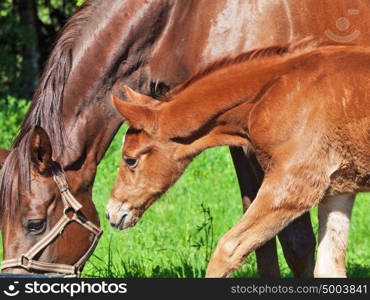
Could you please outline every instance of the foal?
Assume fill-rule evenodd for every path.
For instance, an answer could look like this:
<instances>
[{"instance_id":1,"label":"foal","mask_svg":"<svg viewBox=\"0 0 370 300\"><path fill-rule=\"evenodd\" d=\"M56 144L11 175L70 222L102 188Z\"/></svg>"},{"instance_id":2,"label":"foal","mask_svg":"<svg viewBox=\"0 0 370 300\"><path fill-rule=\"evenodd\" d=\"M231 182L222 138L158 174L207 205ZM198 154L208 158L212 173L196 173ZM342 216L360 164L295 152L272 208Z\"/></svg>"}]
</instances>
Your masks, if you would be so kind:
<instances>
[{"instance_id":1,"label":"foal","mask_svg":"<svg viewBox=\"0 0 370 300\"><path fill-rule=\"evenodd\" d=\"M241 266L248 254L274 236L290 222L313 207L319 205L320 228L318 257L314 276L345 276L345 254L348 240L349 220L355 193L370 190L370 54L370 49L354 46L327 46L317 47L312 45L296 49L289 49L288 54L280 55L282 51L265 49L244 54L235 58L216 63L168 95L166 101L160 102L126 88L126 93L131 103L123 102L114 96L113 100L117 109L131 126L127 133L123 147L123 157L118 176L107 207L107 215L112 225L120 229L134 225L146 209L177 180L194 157L207 148L224 145L243 146L255 152L266 174L263 184L255 200L238 223L222 237L209 263L206 276L211 277L226 277Z\"/></svg>"}]
</instances>

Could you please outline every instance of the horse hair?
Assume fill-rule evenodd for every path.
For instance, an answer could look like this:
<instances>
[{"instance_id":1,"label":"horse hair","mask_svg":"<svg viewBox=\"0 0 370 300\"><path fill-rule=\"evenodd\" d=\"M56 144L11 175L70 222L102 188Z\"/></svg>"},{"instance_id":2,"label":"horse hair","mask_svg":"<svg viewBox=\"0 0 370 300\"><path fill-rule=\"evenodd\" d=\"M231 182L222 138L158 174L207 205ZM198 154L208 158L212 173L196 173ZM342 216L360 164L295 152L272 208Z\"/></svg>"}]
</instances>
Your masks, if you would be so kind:
<instances>
[{"instance_id":1,"label":"horse hair","mask_svg":"<svg viewBox=\"0 0 370 300\"><path fill-rule=\"evenodd\" d=\"M34 94L31 105L21 125L21 128L12 145L11 153L5 162L0 172L0 219L6 214L11 217L19 203L18 196L13 195L12 191L22 185L29 190L30 186L30 161L28 145L32 131L36 125L43 127L48 134L54 149L57 153L63 152L65 137L65 132L62 117L64 88L72 68L73 59L72 54L72 50L83 26L90 18L94 7L93 0L87 0L71 18L66 24L60 33L55 46L52 51L45 66L44 70L37 88Z\"/></svg>"}]
</instances>

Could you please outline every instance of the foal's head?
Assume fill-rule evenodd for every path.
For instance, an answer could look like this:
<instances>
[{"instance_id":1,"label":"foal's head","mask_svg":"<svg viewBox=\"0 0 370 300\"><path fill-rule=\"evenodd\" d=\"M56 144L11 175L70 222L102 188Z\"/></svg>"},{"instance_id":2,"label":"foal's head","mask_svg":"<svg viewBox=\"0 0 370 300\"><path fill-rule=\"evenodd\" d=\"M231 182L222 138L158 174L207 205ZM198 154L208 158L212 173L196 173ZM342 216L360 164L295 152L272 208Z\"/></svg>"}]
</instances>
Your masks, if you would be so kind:
<instances>
[{"instance_id":1,"label":"foal's head","mask_svg":"<svg viewBox=\"0 0 370 300\"><path fill-rule=\"evenodd\" d=\"M126 133L122 149L122 158L116 182L111 194L110 200L106 210L107 216L112 226L122 229L135 225L138 220L146 209L179 178L182 173L191 159L186 157L180 158L176 156L179 146L176 142L157 135L154 131L149 128L156 124L153 118L156 109L160 104L155 100L145 96L138 94L127 88L126 93L130 98L131 103L140 103L137 106L132 106L133 111L131 115L124 102L114 96L114 103L117 109L131 126ZM146 115L147 113L153 116Z\"/></svg>"},{"instance_id":2,"label":"foal's head","mask_svg":"<svg viewBox=\"0 0 370 300\"><path fill-rule=\"evenodd\" d=\"M131 103L121 101L113 96L114 105L122 116L131 126L127 132L123 144L121 161L118 175L106 210L106 214L112 226L121 229L134 226L145 210L169 188L179 178L193 158L203 150L207 148L219 145L230 144L240 145L241 137L227 137L223 132L224 127L218 126L206 129L200 129L197 120L191 120L181 121L181 111L174 114L168 106L169 102L161 102L135 92L126 87L126 93ZM180 120L183 126L175 126ZM203 137L202 131L208 131Z\"/></svg>"},{"instance_id":3,"label":"foal's head","mask_svg":"<svg viewBox=\"0 0 370 300\"><path fill-rule=\"evenodd\" d=\"M17 161L15 153L16 149L11 152L1 174L3 187L1 197L1 228L3 239L3 261L21 258L25 254L37 243L51 231L62 216L65 207L61 197L61 193L52 176L60 174L61 166L52 159L53 150L47 133L40 127L35 127L30 136L27 155L30 159L30 175L29 188L19 182L20 174L15 171L22 168ZM59 228L60 234L51 240L34 258L40 262L73 265L83 256L91 244L93 236L85 229L75 223L70 223L65 227ZM20 267L4 268L6 272L15 273L26 273L35 271ZM6 197L4 185L11 186L10 197ZM22 259L22 263L27 264L27 259ZM8 174L19 174L13 177ZM53 273L52 269L48 273Z\"/></svg>"}]
</instances>

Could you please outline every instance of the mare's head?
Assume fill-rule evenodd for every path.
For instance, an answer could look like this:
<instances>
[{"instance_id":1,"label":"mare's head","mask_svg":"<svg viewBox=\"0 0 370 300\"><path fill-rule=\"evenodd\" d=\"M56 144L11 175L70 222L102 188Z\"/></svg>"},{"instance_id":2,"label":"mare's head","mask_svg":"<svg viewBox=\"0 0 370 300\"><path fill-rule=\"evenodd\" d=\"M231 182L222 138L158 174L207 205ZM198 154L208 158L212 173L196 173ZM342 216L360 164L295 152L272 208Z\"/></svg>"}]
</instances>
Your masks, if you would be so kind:
<instances>
[{"instance_id":1,"label":"mare's head","mask_svg":"<svg viewBox=\"0 0 370 300\"><path fill-rule=\"evenodd\" d=\"M210 147L228 144L240 145L241 139L237 137L226 136L223 132L226 127L209 124L204 128L198 118L182 119L184 111L174 111L169 106L170 102L161 102L135 92L126 87L126 94L131 103L122 101L113 96L113 102L118 111L128 123L131 126L126 133L122 149L122 157L117 178L106 210L106 215L113 227L123 229L135 225L146 209L166 191L179 178L193 158L203 150Z\"/></svg>"},{"instance_id":2,"label":"mare's head","mask_svg":"<svg viewBox=\"0 0 370 300\"><path fill-rule=\"evenodd\" d=\"M13 149L0 172L1 186L0 194L1 222L1 228L3 240L3 260L10 262L19 259L22 265L29 265L29 257L38 262L56 264L73 265L81 259L91 245L94 237L90 232L75 222L59 227L58 234L53 235L50 240L35 250L30 257L30 250L39 242L52 231L56 229L56 225L64 215L72 217L72 212L65 210L65 203L62 199L60 189L53 178L61 174L61 166L52 159L53 151L48 134L40 127L36 126L31 133L28 140L27 155L30 160L28 185L20 180L21 176L20 171L22 167L19 163L18 158L17 148ZM54 273L67 273L64 269L59 270L53 266L48 270L44 270L45 264L40 269L23 267L18 265L9 266L3 265L3 271L11 273L24 273L39 272Z\"/></svg>"}]
</instances>

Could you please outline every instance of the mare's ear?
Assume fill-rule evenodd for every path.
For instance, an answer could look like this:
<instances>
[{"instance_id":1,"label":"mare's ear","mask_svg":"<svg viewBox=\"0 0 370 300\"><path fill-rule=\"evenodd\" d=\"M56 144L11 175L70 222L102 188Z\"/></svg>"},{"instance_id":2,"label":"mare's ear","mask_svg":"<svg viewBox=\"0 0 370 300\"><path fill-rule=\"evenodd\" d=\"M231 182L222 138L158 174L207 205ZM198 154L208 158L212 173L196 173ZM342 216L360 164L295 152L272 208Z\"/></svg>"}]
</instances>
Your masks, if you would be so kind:
<instances>
[{"instance_id":1,"label":"mare's ear","mask_svg":"<svg viewBox=\"0 0 370 300\"><path fill-rule=\"evenodd\" d=\"M124 85L123 89L124 89L125 94L129 102L133 104L147 105L159 103L159 101L146 95L138 93L129 87L130 86Z\"/></svg>"},{"instance_id":2,"label":"mare's ear","mask_svg":"<svg viewBox=\"0 0 370 300\"><path fill-rule=\"evenodd\" d=\"M139 130L143 130L149 133L149 134L153 134L156 126L157 118L157 110L147 105L135 104L122 101L117 97L113 95L112 97L113 103L116 109L129 124L132 127Z\"/></svg>"},{"instance_id":3,"label":"mare's ear","mask_svg":"<svg viewBox=\"0 0 370 300\"><path fill-rule=\"evenodd\" d=\"M0 148L0 169L1 169L6 159L10 152L10 151Z\"/></svg>"},{"instance_id":4,"label":"mare's ear","mask_svg":"<svg viewBox=\"0 0 370 300\"><path fill-rule=\"evenodd\" d=\"M52 165L52 148L50 140L48 135L42 127L36 126L33 131L31 136L29 148L31 161L33 165L39 173L44 173L51 169Z\"/></svg>"}]
</instances>

